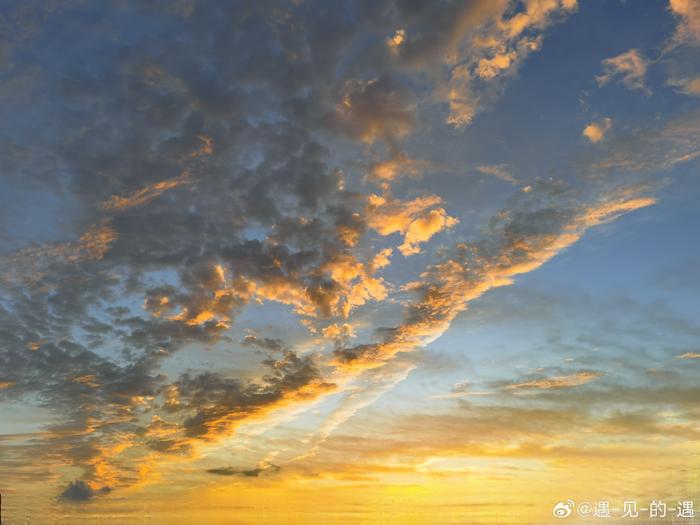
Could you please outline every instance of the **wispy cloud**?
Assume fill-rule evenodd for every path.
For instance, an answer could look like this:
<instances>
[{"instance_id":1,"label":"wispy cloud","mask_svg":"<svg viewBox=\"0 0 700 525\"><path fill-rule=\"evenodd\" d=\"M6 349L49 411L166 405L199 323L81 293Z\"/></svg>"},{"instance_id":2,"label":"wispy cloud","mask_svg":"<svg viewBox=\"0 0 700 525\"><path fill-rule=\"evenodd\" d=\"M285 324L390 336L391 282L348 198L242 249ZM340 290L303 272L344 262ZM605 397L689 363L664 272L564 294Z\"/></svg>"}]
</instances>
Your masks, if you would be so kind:
<instances>
[{"instance_id":1,"label":"wispy cloud","mask_svg":"<svg viewBox=\"0 0 700 525\"><path fill-rule=\"evenodd\" d=\"M478 171L484 174L491 175L503 181L513 184L519 183L511 173L507 165L501 164L499 165L482 165L477 167Z\"/></svg>"},{"instance_id":2,"label":"wispy cloud","mask_svg":"<svg viewBox=\"0 0 700 525\"><path fill-rule=\"evenodd\" d=\"M580 372L575 374L562 376L557 376L539 379L506 385L504 389L509 390L528 389L532 388L537 389L569 388L586 384L600 377L602 374L598 372Z\"/></svg>"},{"instance_id":3,"label":"wispy cloud","mask_svg":"<svg viewBox=\"0 0 700 525\"><path fill-rule=\"evenodd\" d=\"M677 359L700 359L700 353L692 352L687 352L676 356Z\"/></svg>"},{"instance_id":4,"label":"wispy cloud","mask_svg":"<svg viewBox=\"0 0 700 525\"><path fill-rule=\"evenodd\" d=\"M611 58L607 58L602 62L604 73L596 78L599 86L603 86L614 80L619 79L627 88L632 89L640 90L649 95L651 92L645 83L646 75L649 63L646 57L637 49L631 49L631 50Z\"/></svg>"}]
</instances>

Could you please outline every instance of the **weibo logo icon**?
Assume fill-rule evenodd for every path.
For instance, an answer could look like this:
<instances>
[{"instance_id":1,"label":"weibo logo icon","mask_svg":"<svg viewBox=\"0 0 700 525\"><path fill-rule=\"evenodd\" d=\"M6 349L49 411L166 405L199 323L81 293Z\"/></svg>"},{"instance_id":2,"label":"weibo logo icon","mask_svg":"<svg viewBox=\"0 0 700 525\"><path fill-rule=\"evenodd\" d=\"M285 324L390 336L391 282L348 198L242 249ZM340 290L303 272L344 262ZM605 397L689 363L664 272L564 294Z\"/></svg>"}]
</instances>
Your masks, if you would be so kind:
<instances>
[{"instance_id":1,"label":"weibo logo icon","mask_svg":"<svg viewBox=\"0 0 700 525\"><path fill-rule=\"evenodd\" d=\"M559 502L554 505L552 512L555 518L567 518L572 514L575 504L573 500L568 499L566 502Z\"/></svg>"}]
</instances>

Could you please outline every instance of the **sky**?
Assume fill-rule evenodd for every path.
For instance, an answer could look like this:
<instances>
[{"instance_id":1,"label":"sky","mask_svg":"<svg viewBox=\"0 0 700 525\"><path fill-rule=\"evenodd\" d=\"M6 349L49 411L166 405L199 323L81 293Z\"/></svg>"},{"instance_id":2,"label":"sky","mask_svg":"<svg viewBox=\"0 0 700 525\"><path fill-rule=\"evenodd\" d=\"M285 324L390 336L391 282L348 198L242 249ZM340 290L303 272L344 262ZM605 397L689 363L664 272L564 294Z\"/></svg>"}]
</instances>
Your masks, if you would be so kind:
<instances>
[{"instance_id":1,"label":"sky","mask_svg":"<svg viewBox=\"0 0 700 525\"><path fill-rule=\"evenodd\" d=\"M610 505L612 523L696 523L680 509L688 501L700 512L700 270L700 0L388 0L384 1L6 0L0 6L0 484L3 523L134 523L506 525L596 522ZM639 504L640 518L621 516L624 501ZM652 515L652 503L668 505L668 516Z\"/></svg>"}]
</instances>

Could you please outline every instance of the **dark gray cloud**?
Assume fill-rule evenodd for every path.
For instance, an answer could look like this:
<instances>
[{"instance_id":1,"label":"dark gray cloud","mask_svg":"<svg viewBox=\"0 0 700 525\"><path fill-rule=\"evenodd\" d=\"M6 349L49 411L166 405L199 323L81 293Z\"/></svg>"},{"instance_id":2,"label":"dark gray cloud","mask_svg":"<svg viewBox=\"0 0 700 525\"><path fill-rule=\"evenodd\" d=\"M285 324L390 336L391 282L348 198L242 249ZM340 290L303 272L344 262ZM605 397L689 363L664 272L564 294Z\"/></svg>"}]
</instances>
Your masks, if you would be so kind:
<instances>
[{"instance_id":1,"label":"dark gray cloud","mask_svg":"<svg viewBox=\"0 0 700 525\"><path fill-rule=\"evenodd\" d=\"M282 358L277 360L269 359L262 362L269 370L260 383L226 378L215 372L206 372L195 375L187 373L182 376L175 385L179 394L177 410L190 414L184 420L183 426L186 435L192 437L212 437L225 432L238 422L269 407L283 402L287 396L306 388L310 397L332 389L335 385L323 381L318 370L309 356L300 357L288 350Z\"/></svg>"},{"instance_id":2,"label":"dark gray cloud","mask_svg":"<svg viewBox=\"0 0 700 525\"><path fill-rule=\"evenodd\" d=\"M245 469L234 467L223 467L208 469L207 472L211 474L222 476L229 476L252 477L257 478L264 474L274 473L280 470L279 466L272 464L265 464L265 465L249 469Z\"/></svg>"},{"instance_id":3,"label":"dark gray cloud","mask_svg":"<svg viewBox=\"0 0 700 525\"><path fill-rule=\"evenodd\" d=\"M66 489L61 494L59 498L61 501L79 503L88 501L94 498L98 494L104 494L110 492L109 487L104 487L98 490L95 490L86 483L80 480L77 480L70 483Z\"/></svg>"}]
</instances>

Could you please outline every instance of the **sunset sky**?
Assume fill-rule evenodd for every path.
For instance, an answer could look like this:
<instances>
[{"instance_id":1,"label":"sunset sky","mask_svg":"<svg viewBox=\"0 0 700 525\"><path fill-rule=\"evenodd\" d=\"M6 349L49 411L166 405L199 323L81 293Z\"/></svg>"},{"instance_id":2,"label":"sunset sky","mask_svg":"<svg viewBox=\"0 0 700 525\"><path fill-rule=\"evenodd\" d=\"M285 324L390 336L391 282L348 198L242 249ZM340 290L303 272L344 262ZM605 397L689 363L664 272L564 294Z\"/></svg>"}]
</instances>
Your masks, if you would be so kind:
<instances>
[{"instance_id":1,"label":"sunset sky","mask_svg":"<svg viewBox=\"0 0 700 525\"><path fill-rule=\"evenodd\" d=\"M609 503L693 500L700 510L700 0L389 0L385 1L5 0L0 5L0 485L3 523L297 524L532 525L579 522L554 518L552 506L565 500Z\"/></svg>"}]
</instances>

